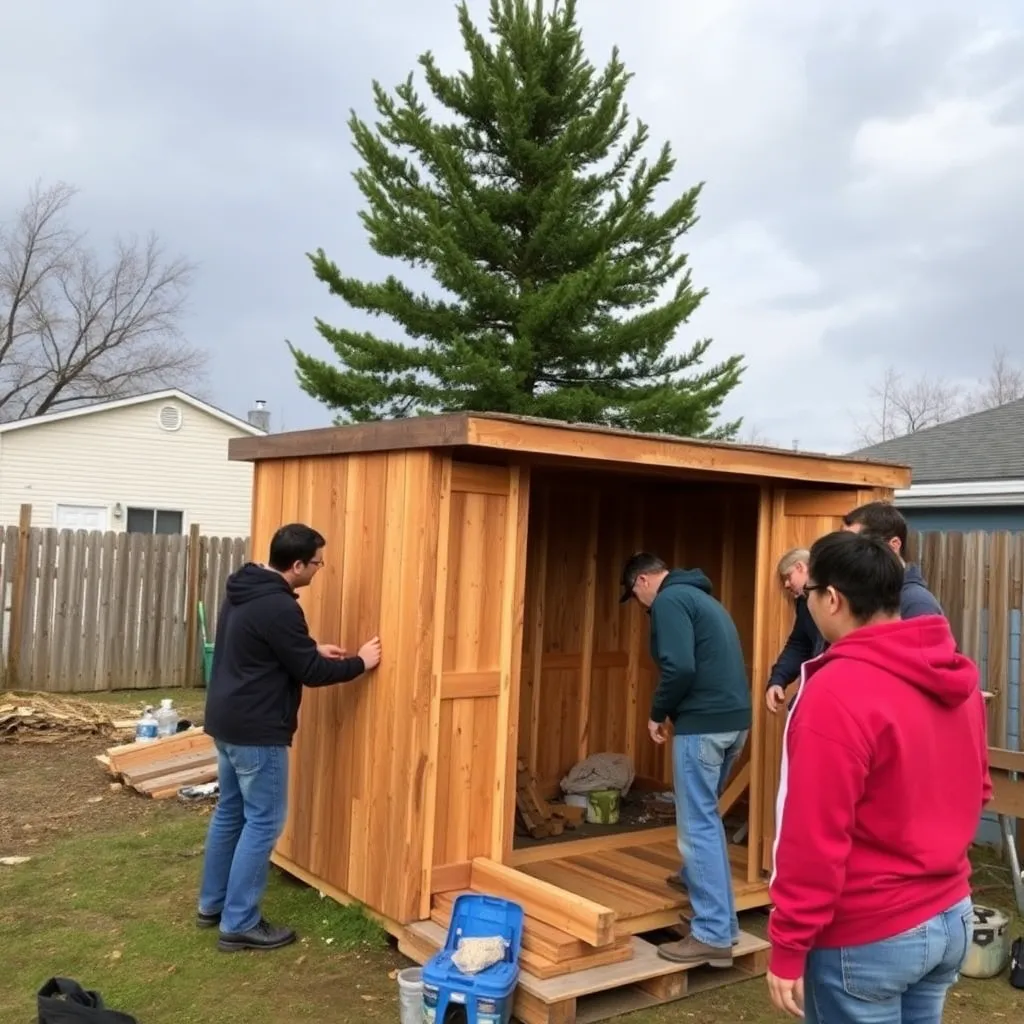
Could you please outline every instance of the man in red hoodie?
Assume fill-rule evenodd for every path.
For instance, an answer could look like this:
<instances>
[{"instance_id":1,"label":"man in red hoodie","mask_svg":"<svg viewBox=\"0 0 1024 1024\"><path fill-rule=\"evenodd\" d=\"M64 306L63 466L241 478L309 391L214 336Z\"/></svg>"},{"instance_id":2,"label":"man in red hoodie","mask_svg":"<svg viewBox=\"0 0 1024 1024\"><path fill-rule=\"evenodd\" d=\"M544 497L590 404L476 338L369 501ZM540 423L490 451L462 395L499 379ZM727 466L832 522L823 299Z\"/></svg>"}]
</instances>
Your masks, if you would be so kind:
<instances>
[{"instance_id":1,"label":"man in red hoodie","mask_svg":"<svg viewBox=\"0 0 1024 1024\"><path fill-rule=\"evenodd\" d=\"M811 550L806 591L810 613L830 649L803 665L801 684L785 730L771 893L769 991L777 1008L821 1024L940 1024L946 995L966 955L972 912L968 850L992 790L988 769L985 716L976 665L958 651L946 619L939 614L899 620L903 565L882 540L846 531L822 537Z\"/></svg>"}]
</instances>

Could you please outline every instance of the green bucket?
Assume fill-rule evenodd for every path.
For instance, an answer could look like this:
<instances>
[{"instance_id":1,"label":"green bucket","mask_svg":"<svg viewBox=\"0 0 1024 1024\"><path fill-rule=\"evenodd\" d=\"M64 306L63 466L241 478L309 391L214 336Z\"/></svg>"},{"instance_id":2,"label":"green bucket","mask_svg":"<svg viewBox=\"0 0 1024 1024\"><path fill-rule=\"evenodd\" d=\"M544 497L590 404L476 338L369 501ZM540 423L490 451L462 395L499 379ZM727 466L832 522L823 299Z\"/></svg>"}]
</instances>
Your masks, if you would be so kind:
<instances>
[{"instance_id":1,"label":"green bucket","mask_svg":"<svg viewBox=\"0 0 1024 1024\"><path fill-rule=\"evenodd\" d=\"M587 796L587 810L586 819L588 823L610 825L618 823L620 806L620 790L609 789L592 791Z\"/></svg>"}]
</instances>

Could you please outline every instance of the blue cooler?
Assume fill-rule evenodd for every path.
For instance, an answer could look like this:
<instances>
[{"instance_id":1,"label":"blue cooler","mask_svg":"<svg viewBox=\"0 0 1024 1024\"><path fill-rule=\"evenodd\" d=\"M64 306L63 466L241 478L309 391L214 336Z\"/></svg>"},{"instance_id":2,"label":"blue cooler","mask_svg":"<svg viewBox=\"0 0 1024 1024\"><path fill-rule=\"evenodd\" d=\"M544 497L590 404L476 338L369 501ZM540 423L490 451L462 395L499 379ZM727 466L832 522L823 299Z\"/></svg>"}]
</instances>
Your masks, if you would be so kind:
<instances>
[{"instance_id":1,"label":"blue cooler","mask_svg":"<svg viewBox=\"0 0 1024 1024\"><path fill-rule=\"evenodd\" d=\"M467 1024L509 1024L518 977L524 913L521 907L513 902L481 894L463 893L455 899L445 946L423 967L423 1024L444 1024L452 1009L464 1009ZM461 938L486 938L498 936L507 941L505 959L476 974L464 974L451 961Z\"/></svg>"}]
</instances>

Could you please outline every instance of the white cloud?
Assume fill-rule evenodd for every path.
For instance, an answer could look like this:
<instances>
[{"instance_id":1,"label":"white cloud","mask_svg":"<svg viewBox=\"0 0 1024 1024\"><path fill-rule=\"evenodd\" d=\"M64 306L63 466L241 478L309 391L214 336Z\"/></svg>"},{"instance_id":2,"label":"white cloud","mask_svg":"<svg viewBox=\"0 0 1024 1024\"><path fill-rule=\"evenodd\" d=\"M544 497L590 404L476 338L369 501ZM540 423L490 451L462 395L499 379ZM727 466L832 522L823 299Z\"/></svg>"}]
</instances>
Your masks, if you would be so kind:
<instances>
[{"instance_id":1,"label":"white cloud","mask_svg":"<svg viewBox=\"0 0 1024 1024\"><path fill-rule=\"evenodd\" d=\"M871 180L894 178L901 184L914 185L1020 153L1024 147L1024 125L1000 123L999 117L1006 105L1006 96L992 95L981 99L946 98L906 118L876 118L863 122L854 139L853 154L854 165Z\"/></svg>"}]
</instances>

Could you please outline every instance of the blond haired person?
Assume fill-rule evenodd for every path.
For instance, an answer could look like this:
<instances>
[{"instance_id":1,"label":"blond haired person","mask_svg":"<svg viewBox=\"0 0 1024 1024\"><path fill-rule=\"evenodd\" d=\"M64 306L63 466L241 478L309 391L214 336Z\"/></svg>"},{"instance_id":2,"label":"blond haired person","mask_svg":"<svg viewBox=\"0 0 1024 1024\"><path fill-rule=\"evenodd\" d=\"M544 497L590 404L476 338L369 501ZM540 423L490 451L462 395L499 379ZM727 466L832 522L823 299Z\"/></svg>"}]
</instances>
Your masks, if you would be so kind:
<instances>
[{"instance_id":1,"label":"blond haired person","mask_svg":"<svg viewBox=\"0 0 1024 1024\"><path fill-rule=\"evenodd\" d=\"M766 704L770 713L776 714L785 701L785 688L799 677L802 664L823 652L824 643L808 609L804 588L808 578L809 550L802 548L794 548L784 554L778 564L777 570L782 586L794 598L795 610L795 622L790 635L771 671L766 690Z\"/></svg>"}]
</instances>

